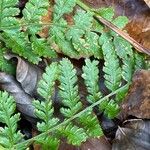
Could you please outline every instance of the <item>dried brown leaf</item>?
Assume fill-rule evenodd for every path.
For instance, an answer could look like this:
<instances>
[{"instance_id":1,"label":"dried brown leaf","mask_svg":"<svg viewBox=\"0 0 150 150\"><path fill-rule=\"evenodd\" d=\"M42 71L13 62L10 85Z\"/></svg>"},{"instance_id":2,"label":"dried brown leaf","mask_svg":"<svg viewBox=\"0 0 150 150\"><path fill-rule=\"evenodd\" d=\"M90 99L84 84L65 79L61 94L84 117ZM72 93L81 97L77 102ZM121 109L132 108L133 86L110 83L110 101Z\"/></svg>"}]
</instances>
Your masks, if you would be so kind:
<instances>
[{"instance_id":1,"label":"dried brown leaf","mask_svg":"<svg viewBox=\"0 0 150 150\"><path fill-rule=\"evenodd\" d=\"M150 71L148 70L141 70L136 72L133 78L133 80L132 84L130 88L127 96L126 99L122 105L122 112L123 116L131 115L140 118L145 118L150 119Z\"/></svg>"}]
</instances>

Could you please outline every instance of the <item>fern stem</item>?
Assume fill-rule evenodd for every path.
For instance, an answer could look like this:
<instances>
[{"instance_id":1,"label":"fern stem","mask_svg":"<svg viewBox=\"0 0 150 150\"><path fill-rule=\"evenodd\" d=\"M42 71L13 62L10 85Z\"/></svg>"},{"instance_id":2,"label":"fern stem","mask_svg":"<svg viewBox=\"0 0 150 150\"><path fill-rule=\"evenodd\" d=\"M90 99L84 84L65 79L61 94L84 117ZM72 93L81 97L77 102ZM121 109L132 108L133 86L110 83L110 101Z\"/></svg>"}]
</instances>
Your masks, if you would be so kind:
<instances>
[{"instance_id":1,"label":"fern stem","mask_svg":"<svg viewBox=\"0 0 150 150\"><path fill-rule=\"evenodd\" d=\"M127 84L113 92L104 97L98 101L94 103L82 111L80 112L68 119L54 127L49 130L48 131L38 135L38 136L32 138L28 140L22 142L15 145L14 146L13 148L15 149L17 147L21 145L24 145L28 143L29 144L30 142L30 144L35 141L35 140L48 134L53 131L54 131L62 126L66 125L68 123L76 118L80 117L80 116L93 108L98 105L103 101L116 94L121 91L125 88L129 86L129 83Z\"/></svg>"}]
</instances>

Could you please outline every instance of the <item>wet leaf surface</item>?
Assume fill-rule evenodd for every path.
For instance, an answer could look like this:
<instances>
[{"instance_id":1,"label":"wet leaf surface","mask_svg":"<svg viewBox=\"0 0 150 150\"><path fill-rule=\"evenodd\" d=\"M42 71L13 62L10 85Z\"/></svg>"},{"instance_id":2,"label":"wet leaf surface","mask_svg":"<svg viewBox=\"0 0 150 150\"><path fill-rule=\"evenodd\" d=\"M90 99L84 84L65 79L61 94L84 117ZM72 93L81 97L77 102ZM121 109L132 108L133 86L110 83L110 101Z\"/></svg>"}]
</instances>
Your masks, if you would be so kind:
<instances>
[{"instance_id":1,"label":"wet leaf surface","mask_svg":"<svg viewBox=\"0 0 150 150\"><path fill-rule=\"evenodd\" d=\"M127 116L131 115L136 117L139 118L143 118L150 119L150 71L146 70L140 70L136 72L133 78L133 80L132 84L130 88L127 96L126 99L122 105L122 112L123 116Z\"/></svg>"},{"instance_id":2,"label":"wet leaf surface","mask_svg":"<svg viewBox=\"0 0 150 150\"><path fill-rule=\"evenodd\" d=\"M112 150L149 150L150 146L150 121L136 120L131 120L123 127L118 129L116 133L116 139L114 141L113 145Z\"/></svg>"}]
</instances>

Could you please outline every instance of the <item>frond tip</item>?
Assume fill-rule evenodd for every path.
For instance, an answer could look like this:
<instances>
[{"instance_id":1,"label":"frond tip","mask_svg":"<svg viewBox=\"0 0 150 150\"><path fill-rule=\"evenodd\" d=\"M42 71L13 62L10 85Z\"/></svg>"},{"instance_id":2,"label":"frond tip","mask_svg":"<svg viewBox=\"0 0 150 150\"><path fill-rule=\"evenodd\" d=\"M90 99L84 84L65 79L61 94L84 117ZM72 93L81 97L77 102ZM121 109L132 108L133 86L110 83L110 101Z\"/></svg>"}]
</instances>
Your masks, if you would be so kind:
<instances>
[{"instance_id":1,"label":"frond tip","mask_svg":"<svg viewBox=\"0 0 150 150\"><path fill-rule=\"evenodd\" d=\"M55 63L53 63L49 66L46 67L46 71L43 75L42 78L39 83L38 88L38 92L41 96L47 100L50 98L51 98L54 88L55 81L58 77L59 72L58 68L58 64L54 62Z\"/></svg>"}]
</instances>

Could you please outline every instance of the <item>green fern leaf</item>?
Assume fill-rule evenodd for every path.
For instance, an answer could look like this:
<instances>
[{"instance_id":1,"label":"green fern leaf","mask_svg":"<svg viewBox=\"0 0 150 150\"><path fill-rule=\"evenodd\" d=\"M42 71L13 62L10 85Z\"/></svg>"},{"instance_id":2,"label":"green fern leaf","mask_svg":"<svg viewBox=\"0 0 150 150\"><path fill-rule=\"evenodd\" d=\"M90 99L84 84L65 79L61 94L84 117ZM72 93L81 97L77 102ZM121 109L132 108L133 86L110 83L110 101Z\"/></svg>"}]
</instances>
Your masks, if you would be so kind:
<instances>
[{"instance_id":1,"label":"green fern leaf","mask_svg":"<svg viewBox=\"0 0 150 150\"><path fill-rule=\"evenodd\" d=\"M37 88L39 94L44 98L47 100L50 99L54 90L54 87L55 81L58 77L59 72L57 63L52 63L51 65L46 68L46 72L43 74L42 79L42 81L41 79L38 86L38 90Z\"/></svg>"},{"instance_id":2,"label":"green fern leaf","mask_svg":"<svg viewBox=\"0 0 150 150\"><path fill-rule=\"evenodd\" d=\"M69 144L76 145L78 146L82 144L81 143L86 141L87 137L87 135L83 129L76 126L71 123L69 123L69 124L63 127L59 130L61 134L65 137L67 137L67 140Z\"/></svg>"},{"instance_id":3,"label":"green fern leaf","mask_svg":"<svg viewBox=\"0 0 150 150\"><path fill-rule=\"evenodd\" d=\"M110 100L106 99L102 101L99 106L99 109L104 111L104 113L108 118L112 119L117 116L119 111L119 107L117 103L113 100Z\"/></svg>"},{"instance_id":4,"label":"green fern leaf","mask_svg":"<svg viewBox=\"0 0 150 150\"><path fill-rule=\"evenodd\" d=\"M14 114L16 107L15 101L14 100L12 96L8 96L10 95L6 92L1 92L0 90L0 121L6 125L5 127L0 129L0 145L1 145L6 148L12 148L12 146L18 143L22 140L23 137L19 130L17 133L17 123L20 119L20 114Z\"/></svg>"},{"instance_id":5,"label":"green fern leaf","mask_svg":"<svg viewBox=\"0 0 150 150\"><path fill-rule=\"evenodd\" d=\"M112 119L118 115L119 111L119 107L117 103L113 100L110 100L108 103L108 104L105 109L104 114L105 114L109 117L108 118Z\"/></svg>"},{"instance_id":6,"label":"green fern leaf","mask_svg":"<svg viewBox=\"0 0 150 150\"><path fill-rule=\"evenodd\" d=\"M50 101L43 102L39 102L38 100L34 101L33 100L33 105L34 105L36 109L35 110L35 115L40 119L44 121L42 122L37 124L38 129L40 132L44 132L49 130L49 129L53 127L58 123L59 119L53 117L54 109L52 107L52 102Z\"/></svg>"},{"instance_id":7,"label":"green fern leaf","mask_svg":"<svg viewBox=\"0 0 150 150\"><path fill-rule=\"evenodd\" d=\"M41 17L45 15L47 12L49 4L49 0L29 0L29 2L27 2L27 3L24 10L23 11L23 22L26 22L24 23L31 25L27 27L28 32L34 34L41 30L41 27L43 26L37 25L34 24L40 23L41 19Z\"/></svg>"},{"instance_id":8,"label":"green fern leaf","mask_svg":"<svg viewBox=\"0 0 150 150\"><path fill-rule=\"evenodd\" d=\"M77 84L77 80L76 71L73 67L73 66L70 61L66 58L60 62L60 69L61 73L60 78L60 96L61 96L63 100L63 104L69 108L65 108L61 109L61 113L64 114L65 117L70 117L77 113L82 107L78 93L78 86L75 84Z\"/></svg>"},{"instance_id":9,"label":"green fern leaf","mask_svg":"<svg viewBox=\"0 0 150 150\"><path fill-rule=\"evenodd\" d=\"M123 59L122 73L122 76L124 80L130 83L132 79L132 76L134 72L134 57L131 57L129 56Z\"/></svg>"},{"instance_id":10,"label":"green fern leaf","mask_svg":"<svg viewBox=\"0 0 150 150\"><path fill-rule=\"evenodd\" d=\"M27 59L31 62L35 64L36 64L41 60L37 55L33 53L31 48L31 44L28 38L23 32L10 31L6 31L3 33L4 41L5 42L7 47L12 49L12 51L20 56L22 56L26 59Z\"/></svg>"},{"instance_id":11,"label":"green fern leaf","mask_svg":"<svg viewBox=\"0 0 150 150\"><path fill-rule=\"evenodd\" d=\"M127 41L121 37L120 37L116 35L115 34L114 40L114 44L116 52L120 59L124 59L124 58L128 56L126 55L133 56L133 52L131 44Z\"/></svg>"},{"instance_id":12,"label":"green fern leaf","mask_svg":"<svg viewBox=\"0 0 150 150\"><path fill-rule=\"evenodd\" d=\"M67 40L71 40L73 45L75 49L81 53L82 53L83 50L83 53L87 54L88 52L88 42L87 44L84 38L83 40L83 37L86 32L92 25L92 15L90 13L86 13L82 11L80 11L74 16L74 20L75 24L67 31L66 36Z\"/></svg>"},{"instance_id":13,"label":"green fern leaf","mask_svg":"<svg viewBox=\"0 0 150 150\"><path fill-rule=\"evenodd\" d=\"M54 87L55 81L58 77L58 66L55 62L46 68L46 72L43 75L38 85L38 92L44 99L45 97L45 101L41 101L41 102L37 100L32 102L35 107L35 114L40 120L41 118L41 122L38 122L37 125L38 130L43 133L43 132L47 132L49 130L53 127L57 125L59 121L59 119L54 117L53 112L54 114L54 109L52 105L52 102L51 97L54 90ZM53 149L57 149L58 145L59 145L59 141L56 137L56 136L51 135L49 136L43 136L37 139L36 138L36 142L42 145L42 149L47 150L48 148Z\"/></svg>"},{"instance_id":14,"label":"green fern leaf","mask_svg":"<svg viewBox=\"0 0 150 150\"><path fill-rule=\"evenodd\" d=\"M88 55L86 56L91 55L92 57L92 54L95 58L99 58L97 59L103 58L102 50L100 48L98 41L99 37L96 33L92 32L86 32L85 37L88 47Z\"/></svg>"},{"instance_id":15,"label":"green fern leaf","mask_svg":"<svg viewBox=\"0 0 150 150\"><path fill-rule=\"evenodd\" d=\"M135 61L134 69L135 71L141 69L145 69L146 68L145 57L145 56L139 53L135 53L134 55Z\"/></svg>"},{"instance_id":16,"label":"green fern leaf","mask_svg":"<svg viewBox=\"0 0 150 150\"><path fill-rule=\"evenodd\" d=\"M127 94L129 87L128 85L127 87L123 89L117 93L115 99L118 104L122 102Z\"/></svg>"},{"instance_id":17,"label":"green fern leaf","mask_svg":"<svg viewBox=\"0 0 150 150\"><path fill-rule=\"evenodd\" d=\"M80 116L80 117L77 118L77 122L81 124L81 125L84 129L89 137L96 138L94 137L99 137L103 135L103 132L101 126L100 126L97 118L92 111L93 110L90 110L88 111Z\"/></svg>"},{"instance_id":18,"label":"green fern leaf","mask_svg":"<svg viewBox=\"0 0 150 150\"><path fill-rule=\"evenodd\" d=\"M54 8L54 18L55 22L59 20L62 16L63 15L67 13L69 13L73 11L73 8L76 4L76 0L56 0Z\"/></svg>"},{"instance_id":19,"label":"green fern leaf","mask_svg":"<svg viewBox=\"0 0 150 150\"><path fill-rule=\"evenodd\" d=\"M44 136L42 137L41 135L41 137L37 139L35 143L40 144L42 148L42 150L58 150L60 142L60 140L58 140L58 139L51 136L52 137L48 136Z\"/></svg>"},{"instance_id":20,"label":"green fern leaf","mask_svg":"<svg viewBox=\"0 0 150 150\"><path fill-rule=\"evenodd\" d=\"M86 59L85 62L86 63L84 67L83 65L83 72L82 76L84 79L85 84L87 88L89 95L88 94L87 100L91 103L93 103L97 101L101 98L102 94L99 91L98 80L99 82L99 74L98 65L98 61L90 61L90 59Z\"/></svg>"},{"instance_id":21,"label":"green fern leaf","mask_svg":"<svg viewBox=\"0 0 150 150\"><path fill-rule=\"evenodd\" d=\"M82 11L78 11L74 17L74 25L71 27L69 29L66 34L66 37L68 41L72 40L71 41L76 51L78 51L80 55L84 56L87 55L87 56L94 55L96 57L100 58L102 56L98 42L98 38L99 36L95 33L90 31L92 26L92 19L93 21L92 15L91 13L87 13Z\"/></svg>"},{"instance_id":22,"label":"green fern leaf","mask_svg":"<svg viewBox=\"0 0 150 150\"><path fill-rule=\"evenodd\" d=\"M123 29L127 24L129 20L128 19L126 16L120 16L116 18L111 22L118 27L118 28Z\"/></svg>"},{"instance_id":23,"label":"green fern leaf","mask_svg":"<svg viewBox=\"0 0 150 150\"><path fill-rule=\"evenodd\" d=\"M100 16L108 20L108 21L112 21L114 14L114 9L112 7L106 8L103 7L95 11L100 15Z\"/></svg>"},{"instance_id":24,"label":"green fern leaf","mask_svg":"<svg viewBox=\"0 0 150 150\"><path fill-rule=\"evenodd\" d=\"M105 84L108 89L112 91L113 91L117 90L120 86L121 80L121 69L119 65L119 59L117 57L113 43L112 38L108 33L103 33L100 38L99 41L100 44L102 44L102 48L105 62L105 66L104 66L103 70L105 74L104 76L105 78Z\"/></svg>"},{"instance_id":25,"label":"green fern leaf","mask_svg":"<svg viewBox=\"0 0 150 150\"><path fill-rule=\"evenodd\" d=\"M75 50L71 42L69 40L68 42L65 36L67 26L67 22L63 19L61 19L57 22L58 24L55 23L50 29L50 36L49 40L52 44L53 46L53 42L58 45L59 48L62 52L70 57L78 57L78 52L76 51Z\"/></svg>"},{"instance_id":26,"label":"green fern leaf","mask_svg":"<svg viewBox=\"0 0 150 150\"><path fill-rule=\"evenodd\" d=\"M2 29L6 30L4 29L7 29L7 27L14 26L14 24L16 28L18 26L18 22L16 18L14 17L17 16L19 13L19 9L16 7L18 3L18 0L10 0L12 1L8 0L0 0L0 30Z\"/></svg>"},{"instance_id":27,"label":"green fern leaf","mask_svg":"<svg viewBox=\"0 0 150 150\"><path fill-rule=\"evenodd\" d=\"M32 48L33 52L39 56L39 57L54 58L57 56L56 52L50 48L49 44L47 42L44 38L40 38L32 37Z\"/></svg>"}]
</instances>

